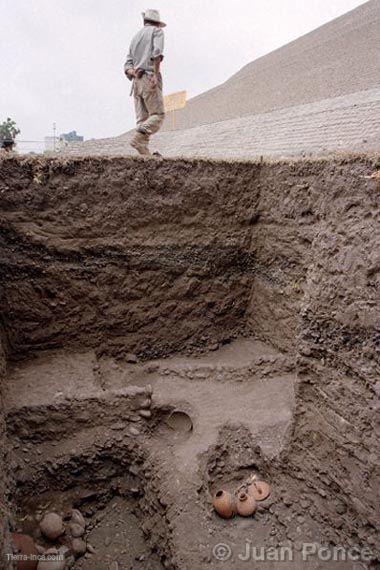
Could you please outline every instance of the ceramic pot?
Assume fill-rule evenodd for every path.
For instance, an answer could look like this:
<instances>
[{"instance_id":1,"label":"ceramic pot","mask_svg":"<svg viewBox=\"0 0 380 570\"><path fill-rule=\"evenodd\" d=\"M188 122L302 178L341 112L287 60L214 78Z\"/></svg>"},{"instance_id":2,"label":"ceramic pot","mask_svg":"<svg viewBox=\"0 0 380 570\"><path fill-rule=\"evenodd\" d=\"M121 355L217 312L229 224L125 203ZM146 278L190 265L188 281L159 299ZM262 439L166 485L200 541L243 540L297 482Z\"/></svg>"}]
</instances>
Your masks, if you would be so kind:
<instances>
[{"instance_id":1,"label":"ceramic pot","mask_svg":"<svg viewBox=\"0 0 380 570\"><path fill-rule=\"evenodd\" d=\"M233 496L229 492L222 490L218 490L215 495L213 501L213 506L216 511L221 517L226 519L234 517L236 511L235 506L235 501Z\"/></svg>"},{"instance_id":2,"label":"ceramic pot","mask_svg":"<svg viewBox=\"0 0 380 570\"><path fill-rule=\"evenodd\" d=\"M240 491L237 497L237 512L239 515L247 517L252 515L256 509L256 502L254 497L243 491Z\"/></svg>"},{"instance_id":3,"label":"ceramic pot","mask_svg":"<svg viewBox=\"0 0 380 570\"><path fill-rule=\"evenodd\" d=\"M248 490L248 494L252 496L256 501L261 501L266 499L270 494L271 490L269 484L263 481L255 481L249 485Z\"/></svg>"},{"instance_id":4,"label":"ceramic pot","mask_svg":"<svg viewBox=\"0 0 380 570\"><path fill-rule=\"evenodd\" d=\"M24 555L29 556L33 555L37 557L38 553L35 544L33 540L30 536L23 534L16 533L12 533L12 540L16 550L20 554ZM38 560L19 560L17 563L17 570L34 570L37 568Z\"/></svg>"}]
</instances>

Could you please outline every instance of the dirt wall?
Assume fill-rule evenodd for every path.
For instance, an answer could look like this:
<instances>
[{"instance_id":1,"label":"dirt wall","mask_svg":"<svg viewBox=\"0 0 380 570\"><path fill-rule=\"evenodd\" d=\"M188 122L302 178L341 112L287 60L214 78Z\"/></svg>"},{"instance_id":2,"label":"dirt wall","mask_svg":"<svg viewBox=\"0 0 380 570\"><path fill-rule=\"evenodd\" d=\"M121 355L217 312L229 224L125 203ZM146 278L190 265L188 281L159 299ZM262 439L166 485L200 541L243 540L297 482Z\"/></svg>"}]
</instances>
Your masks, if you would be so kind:
<instances>
[{"instance_id":1,"label":"dirt wall","mask_svg":"<svg viewBox=\"0 0 380 570\"><path fill-rule=\"evenodd\" d=\"M8 510L6 502L6 492L8 488L8 471L6 457L6 430L3 405L3 395L6 373L6 342L2 325L0 321L0 530L0 560L2 561L3 567L8 568L5 554L9 551L8 526L7 522L8 518Z\"/></svg>"},{"instance_id":2,"label":"dirt wall","mask_svg":"<svg viewBox=\"0 0 380 570\"><path fill-rule=\"evenodd\" d=\"M311 257L313 261L308 268L299 324L300 333L298 359L300 384L295 422L296 427L293 451L297 463L302 463L305 479L326 496L332 526L342 525L348 532L360 534L358 538L374 540L377 517L379 470L378 466L379 444L378 404L380 361L380 303L380 265L379 260L380 242L379 183L367 185L363 173L353 185L347 176L337 176L331 171L328 179L334 182L334 193L320 196L321 218L315 238L311 245Z\"/></svg>"},{"instance_id":3,"label":"dirt wall","mask_svg":"<svg viewBox=\"0 0 380 570\"><path fill-rule=\"evenodd\" d=\"M1 240L2 282L1 311L4 315L14 352L23 353L31 349L78 345L95 347L99 353L125 354L131 351L143 356L169 353L187 347L227 341L244 328L244 319L254 262L249 253L250 229L249 222L255 210L255 188L253 183L257 166L179 162L88 159L62 163L53 160L42 162L28 160L3 162Z\"/></svg>"}]
</instances>

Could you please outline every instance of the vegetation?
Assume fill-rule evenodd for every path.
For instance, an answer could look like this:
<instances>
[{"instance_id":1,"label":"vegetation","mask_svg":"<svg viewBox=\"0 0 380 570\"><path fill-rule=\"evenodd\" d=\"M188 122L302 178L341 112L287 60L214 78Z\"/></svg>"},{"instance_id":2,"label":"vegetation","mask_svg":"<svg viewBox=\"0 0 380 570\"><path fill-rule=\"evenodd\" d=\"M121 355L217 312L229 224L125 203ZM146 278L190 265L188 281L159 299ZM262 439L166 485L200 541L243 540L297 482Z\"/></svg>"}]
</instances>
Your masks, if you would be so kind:
<instances>
[{"instance_id":1,"label":"vegetation","mask_svg":"<svg viewBox=\"0 0 380 570\"><path fill-rule=\"evenodd\" d=\"M5 141L14 142L15 137L20 133L20 131L17 126L15 121L8 117L1 125L0 123L0 140Z\"/></svg>"}]
</instances>

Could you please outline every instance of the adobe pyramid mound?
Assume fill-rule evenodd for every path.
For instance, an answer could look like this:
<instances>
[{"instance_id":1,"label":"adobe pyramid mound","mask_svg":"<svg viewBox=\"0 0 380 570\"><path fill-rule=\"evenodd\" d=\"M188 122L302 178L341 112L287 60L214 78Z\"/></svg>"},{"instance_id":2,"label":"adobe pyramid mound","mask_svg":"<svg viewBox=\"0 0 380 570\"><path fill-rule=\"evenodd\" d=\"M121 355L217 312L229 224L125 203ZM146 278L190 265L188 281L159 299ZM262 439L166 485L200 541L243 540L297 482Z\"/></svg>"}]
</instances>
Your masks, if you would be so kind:
<instances>
[{"instance_id":1,"label":"adobe pyramid mound","mask_svg":"<svg viewBox=\"0 0 380 570\"><path fill-rule=\"evenodd\" d=\"M380 0L371 0L356 9L271 53L247 65L223 84L190 100L185 108L177 112L174 133L170 117L165 121L162 131L153 138L152 146L167 156L229 158L286 157L305 155L322 155L339 152L368 151L379 150L380 144ZM134 154L129 145L132 133L128 132L118 137L89 141L83 145L74 145L65 151L71 154Z\"/></svg>"},{"instance_id":2,"label":"adobe pyramid mound","mask_svg":"<svg viewBox=\"0 0 380 570\"><path fill-rule=\"evenodd\" d=\"M223 84L190 100L186 108L176 113L176 129L183 129L249 115L254 115L354 93L380 85L380 0L371 1L267 55L247 65ZM168 120L164 128L170 129L172 123Z\"/></svg>"}]
</instances>

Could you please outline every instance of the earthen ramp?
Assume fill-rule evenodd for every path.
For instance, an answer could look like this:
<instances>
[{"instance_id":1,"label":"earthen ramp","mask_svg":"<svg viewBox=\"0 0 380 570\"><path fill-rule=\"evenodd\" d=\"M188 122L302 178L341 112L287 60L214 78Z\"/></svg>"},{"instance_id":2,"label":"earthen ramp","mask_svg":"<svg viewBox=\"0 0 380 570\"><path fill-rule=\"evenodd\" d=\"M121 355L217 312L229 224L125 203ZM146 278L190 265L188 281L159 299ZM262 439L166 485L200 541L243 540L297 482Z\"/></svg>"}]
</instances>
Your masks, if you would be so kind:
<instances>
[{"instance_id":1,"label":"earthen ramp","mask_svg":"<svg viewBox=\"0 0 380 570\"><path fill-rule=\"evenodd\" d=\"M376 568L379 557L377 504L379 439L375 436L379 366L379 177L380 157L358 156L325 160L269 163L170 160L160 161L125 158L47 159L7 158L0 161L0 306L2 337L1 462L1 560L7 562L14 531L29 533L41 547L62 547L69 567L99 570L133 568L156 569L247 568L246 545L252 543L273 555L248 567L318 569ZM270 482L272 495L260 503L254 517L223 520L212 510L212 497L219 488L232 490L253 475ZM48 543L39 532L39 520L52 509L63 517L64 531L57 542ZM317 554L303 559L305 543L341 548L353 558L335 561ZM74 545L70 520L73 507L84 516L83 542L86 553ZM272 556L288 546L294 559L277 560Z\"/></svg>"}]
</instances>

